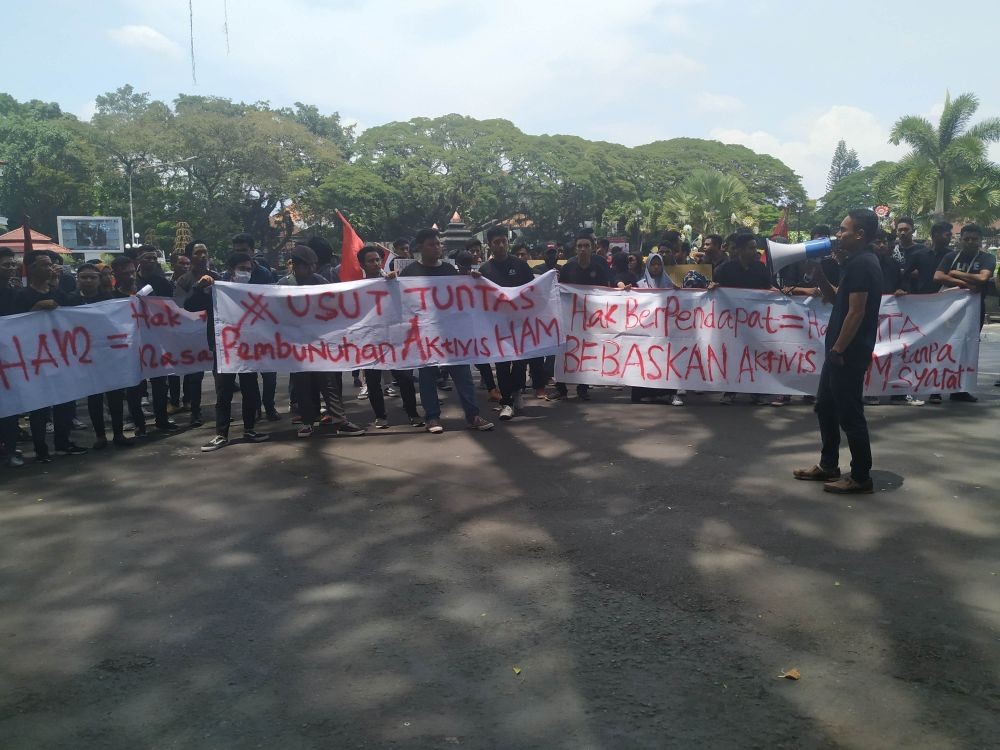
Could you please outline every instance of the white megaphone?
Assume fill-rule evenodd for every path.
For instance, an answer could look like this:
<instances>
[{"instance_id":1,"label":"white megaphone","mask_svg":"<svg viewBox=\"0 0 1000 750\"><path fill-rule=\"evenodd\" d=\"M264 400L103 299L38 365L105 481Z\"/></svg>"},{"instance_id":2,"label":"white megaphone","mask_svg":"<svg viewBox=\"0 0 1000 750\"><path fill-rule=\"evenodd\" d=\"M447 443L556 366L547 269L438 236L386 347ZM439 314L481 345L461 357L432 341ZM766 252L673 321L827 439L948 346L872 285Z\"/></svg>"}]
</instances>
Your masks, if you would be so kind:
<instances>
[{"instance_id":1,"label":"white megaphone","mask_svg":"<svg viewBox=\"0 0 1000 750\"><path fill-rule=\"evenodd\" d=\"M818 260L830 253L837 242L828 237L824 237L805 242L793 244L785 244L777 243L767 240L767 249L770 262L775 272L789 265L805 260Z\"/></svg>"}]
</instances>

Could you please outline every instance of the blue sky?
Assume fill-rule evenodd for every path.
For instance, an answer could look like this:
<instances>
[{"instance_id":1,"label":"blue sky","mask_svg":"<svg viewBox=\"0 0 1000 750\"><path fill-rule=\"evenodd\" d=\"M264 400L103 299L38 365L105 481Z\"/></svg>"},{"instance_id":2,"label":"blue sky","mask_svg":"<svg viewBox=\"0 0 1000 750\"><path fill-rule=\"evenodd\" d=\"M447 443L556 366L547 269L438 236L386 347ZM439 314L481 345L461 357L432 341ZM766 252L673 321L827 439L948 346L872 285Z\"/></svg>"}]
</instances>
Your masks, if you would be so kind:
<instances>
[{"instance_id":1,"label":"blue sky","mask_svg":"<svg viewBox=\"0 0 1000 750\"><path fill-rule=\"evenodd\" d=\"M187 0L36 0L7 8L4 52L8 64L3 89L17 98L53 100L80 117L90 118L94 96L127 83L168 102L181 92L285 105L304 100L365 127L389 121L456 112L482 118L503 116L528 133L566 133L632 145L679 136L714 138L778 156L800 173L811 196L821 195L833 148L843 137L865 164L904 153L885 142L893 122L904 113L937 118L946 91L977 93L982 103L977 119L1000 115L1000 59L989 35L1000 25L1000 3L981 0L935 3L924 0L826 3L767 0L507 0L503 2L461 0L193 0L197 85L191 78ZM228 5L229 50L222 30Z\"/></svg>"}]
</instances>

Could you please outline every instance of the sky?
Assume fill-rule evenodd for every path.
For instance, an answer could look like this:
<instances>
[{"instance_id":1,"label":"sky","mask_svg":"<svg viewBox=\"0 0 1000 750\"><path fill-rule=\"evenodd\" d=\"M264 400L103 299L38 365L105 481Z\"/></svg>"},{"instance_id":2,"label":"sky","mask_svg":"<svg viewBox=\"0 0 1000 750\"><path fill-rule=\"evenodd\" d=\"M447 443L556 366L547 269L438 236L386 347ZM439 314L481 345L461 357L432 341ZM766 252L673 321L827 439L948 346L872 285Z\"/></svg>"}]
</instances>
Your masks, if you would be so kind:
<instances>
[{"instance_id":1,"label":"sky","mask_svg":"<svg viewBox=\"0 0 1000 750\"><path fill-rule=\"evenodd\" d=\"M169 103L181 92L286 106L302 100L365 128L391 121L458 113L479 118L505 118L528 134L563 133L633 146L674 137L696 137L738 143L779 158L801 175L809 196L820 198L838 139L857 151L862 164L904 156L905 149L887 143L892 124L903 115L922 115L936 123L946 94L975 93L982 102L976 120L1000 115L1000 61L989 31L1000 26L1000 4L993 0L958 0L945 4L923 0L812 2L773 0L264 0L191 0L197 83L192 80L188 0L36 0L7 8L3 48L8 64L1 89L21 100L56 101L67 111L89 120L96 96L127 83Z\"/></svg>"}]
</instances>

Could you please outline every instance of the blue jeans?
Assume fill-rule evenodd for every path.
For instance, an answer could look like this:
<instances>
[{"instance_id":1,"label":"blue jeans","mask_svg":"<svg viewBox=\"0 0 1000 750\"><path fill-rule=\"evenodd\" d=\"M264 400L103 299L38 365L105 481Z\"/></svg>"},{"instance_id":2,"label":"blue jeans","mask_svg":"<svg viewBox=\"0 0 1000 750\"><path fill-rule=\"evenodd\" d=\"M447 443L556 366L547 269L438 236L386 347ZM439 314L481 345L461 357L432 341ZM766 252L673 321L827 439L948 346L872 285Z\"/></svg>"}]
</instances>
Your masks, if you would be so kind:
<instances>
[{"instance_id":1,"label":"blue jeans","mask_svg":"<svg viewBox=\"0 0 1000 750\"><path fill-rule=\"evenodd\" d=\"M437 385L440 370L448 372L452 379L467 421L470 421L480 413L476 401L475 388L471 371L470 365L454 365L439 368L435 367L420 368L418 372L420 394L426 420L439 420L441 411L440 403L438 398Z\"/></svg>"}]
</instances>

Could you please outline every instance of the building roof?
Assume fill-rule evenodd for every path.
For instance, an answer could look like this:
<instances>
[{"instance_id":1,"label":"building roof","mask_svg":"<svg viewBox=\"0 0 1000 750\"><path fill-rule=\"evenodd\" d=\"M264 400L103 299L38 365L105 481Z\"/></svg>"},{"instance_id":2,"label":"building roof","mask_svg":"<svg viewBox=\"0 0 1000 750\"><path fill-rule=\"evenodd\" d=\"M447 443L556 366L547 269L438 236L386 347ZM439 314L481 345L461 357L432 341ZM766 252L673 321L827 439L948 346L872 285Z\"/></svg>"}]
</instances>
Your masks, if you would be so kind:
<instances>
[{"instance_id":1,"label":"building roof","mask_svg":"<svg viewBox=\"0 0 1000 750\"><path fill-rule=\"evenodd\" d=\"M71 250L58 244L50 237L33 229L29 229L32 246L33 250L50 250L58 253L71 254ZM24 250L24 237L23 228L20 227L0 235L0 247L7 247L23 254Z\"/></svg>"}]
</instances>

